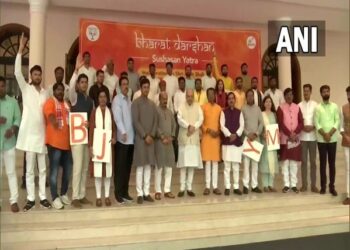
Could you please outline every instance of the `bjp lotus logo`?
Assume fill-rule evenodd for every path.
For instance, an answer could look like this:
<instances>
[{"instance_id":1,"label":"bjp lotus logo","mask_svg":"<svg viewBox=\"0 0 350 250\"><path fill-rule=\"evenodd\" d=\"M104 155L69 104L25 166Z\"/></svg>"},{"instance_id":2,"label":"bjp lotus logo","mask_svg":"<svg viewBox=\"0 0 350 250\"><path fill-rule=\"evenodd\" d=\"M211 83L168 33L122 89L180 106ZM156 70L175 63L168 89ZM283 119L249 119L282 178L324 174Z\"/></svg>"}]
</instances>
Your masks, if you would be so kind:
<instances>
[{"instance_id":1,"label":"bjp lotus logo","mask_svg":"<svg viewBox=\"0 0 350 250\"><path fill-rule=\"evenodd\" d=\"M250 49L254 49L256 46L256 40L254 36L249 36L247 39L247 47Z\"/></svg>"},{"instance_id":2,"label":"bjp lotus logo","mask_svg":"<svg viewBox=\"0 0 350 250\"><path fill-rule=\"evenodd\" d=\"M99 28L95 25L89 25L86 30L86 35L88 39L88 40L93 42L98 40L100 35L100 33Z\"/></svg>"}]
</instances>

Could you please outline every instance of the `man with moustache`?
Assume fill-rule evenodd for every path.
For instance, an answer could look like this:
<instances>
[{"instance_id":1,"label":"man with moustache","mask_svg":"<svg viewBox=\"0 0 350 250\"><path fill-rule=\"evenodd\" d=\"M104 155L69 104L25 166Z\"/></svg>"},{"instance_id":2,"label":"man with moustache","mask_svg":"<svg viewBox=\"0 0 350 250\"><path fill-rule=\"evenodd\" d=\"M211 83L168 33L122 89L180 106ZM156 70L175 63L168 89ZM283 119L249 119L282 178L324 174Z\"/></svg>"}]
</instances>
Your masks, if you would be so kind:
<instances>
[{"instance_id":1,"label":"man with moustache","mask_svg":"<svg viewBox=\"0 0 350 250\"><path fill-rule=\"evenodd\" d=\"M327 176L327 169L326 171L327 160L328 158L329 168L329 191L333 196L337 196L337 192L334 185L335 183L335 175L336 171L335 167L336 155L336 149L337 145L338 133L340 123L339 110L338 106L334 103L329 101L330 97L330 87L327 85L322 85L320 88L320 93L322 98L322 102L318 105L315 111L314 121L317 132L317 138L320 161L320 171L321 187L320 194L326 194Z\"/></svg>"},{"instance_id":2,"label":"man with moustache","mask_svg":"<svg viewBox=\"0 0 350 250\"><path fill-rule=\"evenodd\" d=\"M22 54L27 40L22 33L18 51L15 62L15 76L22 93L23 103L23 114L18 136L16 148L25 152L26 154L26 176L27 202L24 208L24 212L31 210L35 205L35 195L34 168L36 159L38 159L39 181L39 195L41 208L51 208L51 205L46 198L45 181L46 183L46 163L45 158L47 153L47 149L45 143L45 124L43 112L43 106L48 97L47 92L41 85L42 79L42 70L40 66L35 64L30 70L31 83L27 83L22 73Z\"/></svg>"},{"instance_id":3,"label":"man with moustache","mask_svg":"<svg viewBox=\"0 0 350 250\"><path fill-rule=\"evenodd\" d=\"M68 123L69 111L69 105L64 99L64 85L61 83L56 83L53 87L53 96L47 100L44 106L44 112L46 124L46 144L48 149L50 172L50 188L52 199L54 209L60 209L64 208L64 205L70 205L70 201L67 194L72 168L72 157L70 148L69 127ZM57 181L59 168L61 165L63 170L62 176L60 196L57 191Z\"/></svg>"},{"instance_id":4,"label":"man with moustache","mask_svg":"<svg viewBox=\"0 0 350 250\"><path fill-rule=\"evenodd\" d=\"M168 96L164 89L159 95L159 101L160 105L157 107L158 123L156 140L155 144L156 154L155 183L155 187L156 191L155 198L157 200L161 200L162 188L161 186L162 174L164 170L164 197L169 198L175 198L174 194L171 193L171 186L172 170L175 165L175 157L173 145L173 140L175 136L176 129L176 125L174 116L171 110L167 106Z\"/></svg>"}]
</instances>

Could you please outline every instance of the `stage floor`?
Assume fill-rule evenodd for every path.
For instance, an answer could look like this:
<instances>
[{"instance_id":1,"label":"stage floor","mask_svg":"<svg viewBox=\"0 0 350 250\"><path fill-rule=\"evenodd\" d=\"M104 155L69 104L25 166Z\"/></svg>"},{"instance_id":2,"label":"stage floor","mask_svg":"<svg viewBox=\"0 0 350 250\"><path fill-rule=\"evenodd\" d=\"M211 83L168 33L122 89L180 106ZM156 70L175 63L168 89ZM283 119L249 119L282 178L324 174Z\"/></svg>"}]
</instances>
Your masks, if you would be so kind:
<instances>
[{"instance_id":1,"label":"stage floor","mask_svg":"<svg viewBox=\"0 0 350 250\"><path fill-rule=\"evenodd\" d=\"M93 205L86 205L81 209L75 209L67 205L64 210L47 210L39 208L38 203L36 208L26 213L13 214L9 210L8 200L9 194L7 181L6 177L2 176L1 188L2 192L1 233L2 249L67 249L71 248L84 249L90 247L94 249L182 249L243 244L249 243L335 233L349 232L349 207L341 204L345 196L345 168L343 152L338 148L336 186L339 196L334 198L328 193L324 195L308 192L296 194L292 193L285 194L281 192L283 186L281 173L276 178L277 193L250 194L241 196L231 194L230 196L216 195L203 196L204 182L204 170L196 170L193 186L196 197L187 197L171 199L164 199L151 203L145 202L142 206L135 203L119 205L115 201L113 195L113 186L111 189L112 207L97 208ZM179 188L179 169L174 169L172 181L172 192L177 195ZM87 186L87 197L95 203L95 192L93 179L89 178ZM135 185L135 172L133 168L130 184L130 194L136 198ZM21 210L24 205L26 196L25 190L21 189L19 203ZM18 153L18 176L22 175L21 160L22 155ZM223 192L223 173L220 167L219 182L219 187ZM50 197L49 188L46 195Z\"/></svg>"}]
</instances>

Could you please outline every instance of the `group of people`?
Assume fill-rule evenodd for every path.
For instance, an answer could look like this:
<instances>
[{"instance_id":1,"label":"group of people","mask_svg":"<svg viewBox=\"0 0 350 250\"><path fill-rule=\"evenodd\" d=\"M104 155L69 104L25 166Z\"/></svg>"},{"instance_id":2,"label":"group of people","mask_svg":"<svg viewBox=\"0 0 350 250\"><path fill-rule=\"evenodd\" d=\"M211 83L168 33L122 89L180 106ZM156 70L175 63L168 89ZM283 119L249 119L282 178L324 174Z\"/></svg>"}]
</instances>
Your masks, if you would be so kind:
<instances>
[{"instance_id":1,"label":"group of people","mask_svg":"<svg viewBox=\"0 0 350 250\"><path fill-rule=\"evenodd\" d=\"M201 78L193 79L191 66L186 66L184 77L177 77L172 74L173 66L171 62L166 63L167 75L161 79L156 78L156 65L149 64L149 76L139 76L134 68L134 60L130 57L127 62L128 71L121 74L120 78L115 74L113 61L109 60L101 70L95 70L90 64L90 52L78 56L74 73L68 85L63 82L63 69L59 67L55 69L56 83L47 91L42 86L42 69L37 64L30 69L31 82L26 82L21 71L21 60L26 38L22 35L15 63L15 76L22 93L23 105L22 115L15 99L6 95L6 83L4 78L0 78L0 151L9 181L11 211L19 212L17 182L15 167L16 148L25 152L27 201L22 211L28 211L35 206L34 168L37 164L39 175L39 197L41 207L61 209L67 204L79 209L85 204L93 204L86 197L86 180L89 172L95 181L96 195L96 206L111 206L110 193L111 178L114 178L114 195L118 203L133 202L129 194L129 180L132 165L136 170L136 203L153 202L163 197L172 199L176 196L171 192L172 172L174 167L180 168L180 189L177 196L182 197L186 194L191 197L195 196L192 186L195 169L205 169L205 184L203 195L220 195L218 169L221 164L224 169L224 195L230 195L230 191L237 195L277 191L274 182L281 161L283 180L283 193L290 192L309 191L325 194L328 186L330 194L337 196L335 185L335 167L338 132L342 134L342 144L346 154L347 196L343 203L350 204L349 193L350 105L350 86L346 90L348 101L340 110L335 103L330 102L330 86L324 85L319 89L323 100L319 105L311 99L312 85L306 83L303 87L304 100L298 104L293 103L293 91L290 87L282 91L277 88L277 79L269 79L269 89L263 94L258 88L258 77L249 77L247 63L241 66L242 75L232 79L228 73L228 66L224 64L219 72L215 55L212 64L206 64L206 74ZM88 131L88 144L70 145L69 113L86 113L88 118L84 123ZM95 154L94 149L95 133L101 130L111 132L110 146L112 154L107 162L92 161ZM266 127L273 124L278 124L280 137L280 150L268 150ZM243 145L245 141L250 144L256 141L264 145L260 160L256 161L243 153ZM45 191L46 173L46 153L49 159L49 183L53 205L47 200ZM316 183L316 150L318 146L320 160L320 191ZM152 169L154 169L155 195L151 197L150 182ZM239 187L240 164L243 164L243 189ZM61 190L57 190L58 171L62 167ZM300 161L302 181L299 191L297 174ZM68 198L68 188L72 176L72 198ZM259 172L262 181L260 190L258 180ZM309 172L308 163L310 163L310 187L308 183ZM327 178L327 160L329 167L329 182ZM102 185L104 189L104 203L102 197ZM231 180L231 168L234 175Z\"/></svg>"}]
</instances>

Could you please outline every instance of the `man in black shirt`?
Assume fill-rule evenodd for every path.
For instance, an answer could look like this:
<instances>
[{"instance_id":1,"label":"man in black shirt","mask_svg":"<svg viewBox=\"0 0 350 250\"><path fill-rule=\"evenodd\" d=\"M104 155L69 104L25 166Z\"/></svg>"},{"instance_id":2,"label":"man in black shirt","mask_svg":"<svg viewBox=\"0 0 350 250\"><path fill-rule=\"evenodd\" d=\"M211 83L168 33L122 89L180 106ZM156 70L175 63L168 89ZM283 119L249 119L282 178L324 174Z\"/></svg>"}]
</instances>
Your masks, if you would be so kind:
<instances>
[{"instance_id":1,"label":"man in black shirt","mask_svg":"<svg viewBox=\"0 0 350 250\"><path fill-rule=\"evenodd\" d=\"M89 93L90 98L94 101L94 106L97 107L98 105L98 95L100 91L101 90L107 91L105 92L108 93L107 98L108 99L107 104L109 108L110 106L110 97L108 88L103 84L104 82L104 73L102 70L98 70L96 73L96 80L97 80L93 86L91 86Z\"/></svg>"}]
</instances>

